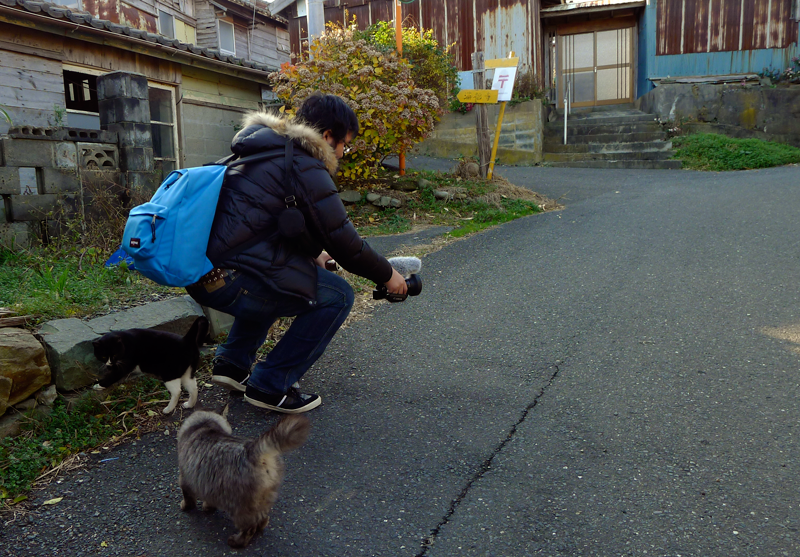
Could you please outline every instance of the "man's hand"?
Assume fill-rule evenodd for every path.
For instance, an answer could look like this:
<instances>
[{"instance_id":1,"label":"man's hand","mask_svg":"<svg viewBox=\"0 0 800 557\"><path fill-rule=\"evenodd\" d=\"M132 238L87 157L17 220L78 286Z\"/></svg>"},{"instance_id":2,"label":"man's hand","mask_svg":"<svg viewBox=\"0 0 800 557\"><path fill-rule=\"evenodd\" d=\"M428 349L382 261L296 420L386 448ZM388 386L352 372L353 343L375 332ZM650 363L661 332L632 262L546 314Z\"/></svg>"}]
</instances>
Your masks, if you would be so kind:
<instances>
[{"instance_id":1,"label":"man's hand","mask_svg":"<svg viewBox=\"0 0 800 557\"><path fill-rule=\"evenodd\" d=\"M333 258L326 252L322 251L320 255L315 259L315 264L320 267L324 269L330 270L335 270L335 262L333 262ZM333 269L328 264L329 261L332 262Z\"/></svg>"},{"instance_id":2,"label":"man's hand","mask_svg":"<svg viewBox=\"0 0 800 557\"><path fill-rule=\"evenodd\" d=\"M405 279L397 270L393 269L393 274L389 281L385 283L388 292L401 295L405 295L407 292L407 285Z\"/></svg>"}]
</instances>

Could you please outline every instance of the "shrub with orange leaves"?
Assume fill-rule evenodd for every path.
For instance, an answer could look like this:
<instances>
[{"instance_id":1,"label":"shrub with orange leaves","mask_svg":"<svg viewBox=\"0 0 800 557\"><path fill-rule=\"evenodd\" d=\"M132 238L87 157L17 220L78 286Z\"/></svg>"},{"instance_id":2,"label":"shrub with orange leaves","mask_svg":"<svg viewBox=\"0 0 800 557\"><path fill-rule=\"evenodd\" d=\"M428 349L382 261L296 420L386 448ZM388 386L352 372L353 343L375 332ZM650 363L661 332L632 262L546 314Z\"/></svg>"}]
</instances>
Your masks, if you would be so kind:
<instances>
[{"instance_id":1,"label":"shrub with orange leaves","mask_svg":"<svg viewBox=\"0 0 800 557\"><path fill-rule=\"evenodd\" d=\"M442 112L436 94L430 90L417 87L411 77L411 66L394 52L383 52L365 40L354 38L355 25L343 27L335 24L328 24L325 33L309 45L311 58L304 58L296 64L283 64L280 70L270 74L276 95L285 103L283 110L291 115L309 95L317 91L342 97L358 116L361 130L357 138L351 144L352 148L339 163L339 177L351 182L374 177L381 163L386 156L410 149L429 135Z\"/></svg>"}]
</instances>

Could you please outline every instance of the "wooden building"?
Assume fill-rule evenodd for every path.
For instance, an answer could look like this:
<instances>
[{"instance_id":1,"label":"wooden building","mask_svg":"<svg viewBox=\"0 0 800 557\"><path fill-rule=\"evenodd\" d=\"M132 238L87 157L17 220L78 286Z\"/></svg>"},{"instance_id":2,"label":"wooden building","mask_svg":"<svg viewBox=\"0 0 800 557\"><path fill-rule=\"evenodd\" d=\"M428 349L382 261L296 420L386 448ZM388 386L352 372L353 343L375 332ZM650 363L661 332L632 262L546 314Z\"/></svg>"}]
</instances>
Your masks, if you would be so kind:
<instances>
[{"instance_id":1,"label":"wooden building","mask_svg":"<svg viewBox=\"0 0 800 557\"><path fill-rule=\"evenodd\" d=\"M117 70L145 75L149 86L151 126L155 158L164 169L198 165L229 154L230 141L240 122L242 112L257 108L272 97L267 76L289 58L289 36L286 20L246 0L76 0L70 7L25 0L0 0L0 106L10 115L14 126L100 128L96 83L97 75ZM9 124L0 114L0 135L9 129Z\"/></svg>"},{"instance_id":2,"label":"wooden building","mask_svg":"<svg viewBox=\"0 0 800 557\"><path fill-rule=\"evenodd\" d=\"M741 79L741 75L754 74L768 67L785 69L798 55L798 27L800 19L800 0L403 0L400 13L404 24L432 30L441 45L452 45L455 61L464 81L472 70L471 53L482 50L487 59L504 57L512 49L520 58L519 75L529 74L559 105L563 103L565 84L569 82L573 106L589 106L630 103L651 90L663 78L687 77L699 80ZM393 21L397 0L324 0L325 21L350 22L354 16L360 29L379 21ZM298 52L308 36L304 0L276 0L269 9L287 18L292 52Z\"/></svg>"}]
</instances>

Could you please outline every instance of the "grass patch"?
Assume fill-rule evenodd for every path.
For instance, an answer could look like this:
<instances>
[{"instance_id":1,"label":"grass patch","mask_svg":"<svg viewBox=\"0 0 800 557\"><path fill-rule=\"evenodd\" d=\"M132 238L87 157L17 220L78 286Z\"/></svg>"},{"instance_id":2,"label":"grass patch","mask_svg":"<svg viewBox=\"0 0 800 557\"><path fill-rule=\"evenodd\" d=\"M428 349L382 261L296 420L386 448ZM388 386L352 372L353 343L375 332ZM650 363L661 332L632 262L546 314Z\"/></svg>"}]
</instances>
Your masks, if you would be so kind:
<instances>
[{"instance_id":1,"label":"grass patch","mask_svg":"<svg viewBox=\"0 0 800 557\"><path fill-rule=\"evenodd\" d=\"M70 405L61 396L56 400L49 415L43 418L37 418L32 414L23 424L19 436L0 439L0 499L20 500L17 496L29 490L44 472L57 466L66 458L75 454L117 442L124 436L141 433L152 428L153 421L160 423L160 407L148 412L147 408L169 396L161 381L150 378L142 378L134 382L122 384L112 390L102 399L93 391L86 392Z\"/></svg>"},{"instance_id":2,"label":"grass patch","mask_svg":"<svg viewBox=\"0 0 800 557\"><path fill-rule=\"evenodd\" d=\"M493 182L461 179L449 174L422 171L410 173L392 181L386 180L386 186L372 189L384 195L402 199L403 207L385 209L376 212L372 206L364 201L349 208L351 219L361 235L374 236L407 232L417 225L431 225L450 226L454 228L449 234L454 237L462 237L479 230L542 211L545 200L533 192L509 184L501 179ZM454 197L447 200L436 199L436 190L448 192Z\"/></svg>"},{"instance_id":3,"label":"grass patch","mask_svg":"<svg viewBox=\"0 0 800 557\"><path fill-rule=\"evenodd\" d=\"M90 315L122 306L173 295L184 290L160 286L139 274L128 270L125 266L104 267L105 257L98 255L90 257L76 253L57 251L46 248L34 248L14 252L0 248L0 306L7 307L22 315L33 315L37 317L29 324L34 325L50 319Z\"/></svg>"},{"instance_id":4,"label":"grass patch","mask_svg":"<svg viewBox=\"0 0 800 557\"><path fill-rule=\"evenodd\" d=\"M693 135L673 137L672 141L675 148L675 158L683 160L683 168L697 170L720 171L740 170L765 168L795 163L800 163L800 149L784 144L754 139L738 139L716 134L693 134Z\"/></svg>"}]
</instances>

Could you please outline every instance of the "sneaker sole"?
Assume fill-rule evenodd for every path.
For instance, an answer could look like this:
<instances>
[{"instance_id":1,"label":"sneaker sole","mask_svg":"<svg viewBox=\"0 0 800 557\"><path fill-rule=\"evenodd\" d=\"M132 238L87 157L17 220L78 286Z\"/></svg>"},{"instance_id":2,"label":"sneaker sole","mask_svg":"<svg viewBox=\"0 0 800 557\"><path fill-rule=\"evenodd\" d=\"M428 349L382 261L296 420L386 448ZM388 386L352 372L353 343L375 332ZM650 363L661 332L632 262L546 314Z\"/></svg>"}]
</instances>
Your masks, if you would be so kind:
<instances>
[{"instance_id":1,"label":"sneaker sole","mask_svg":"<svg viewBox=\"0 0 800 557\"><path fill-rule=\"evenodd\" d=\"M237 382L231 378L226 376L212 376L210 380L212 383L222 387L228 388L230 390L235 390L243 393L246 389L246 387L243 383L246 382L247 378L241 384Z\"/></svg>"},{"instance_id":2,"label":"sneaker sole","mask_svg":"<svg viewBox=\"0 0 800 557\"><path fill-rule=\"evenodd\" d=\"M270 410L281 413L292 414L297 414L309 411L321 405L322 399L318 396L315 400L300 408L293 409L289 409L267 404L251 398L245 395L244 400L257 407Z\"/></svg>"}]
</instances>

